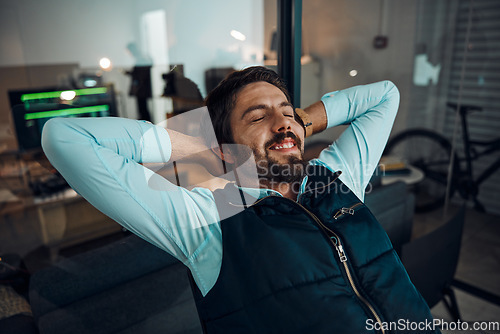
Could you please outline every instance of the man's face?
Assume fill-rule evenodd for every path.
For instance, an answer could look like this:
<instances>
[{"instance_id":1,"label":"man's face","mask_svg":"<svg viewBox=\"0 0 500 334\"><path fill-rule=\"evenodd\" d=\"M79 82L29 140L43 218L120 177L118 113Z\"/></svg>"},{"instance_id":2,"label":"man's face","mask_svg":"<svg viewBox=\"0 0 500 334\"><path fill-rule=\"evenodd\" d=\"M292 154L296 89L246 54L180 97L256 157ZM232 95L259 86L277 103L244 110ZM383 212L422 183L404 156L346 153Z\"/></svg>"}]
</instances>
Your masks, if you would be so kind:
<instances>
[{"instance_id":1,"label":"man's face","mask_svg":"<svg viewBox=\"0 0 500 334\"><path fill-rule=\"evenodd\" d=\"M301 177L304 165L303 154L304 131L302 127L294 118L294 109L280 89L273 85L266 82L256 82L247 85L238 93L235 105L230 117L230 122L235 143L249 146L254 154L260 175L270 180L291 182ZM302 169L297 173L298 169Z\"/></svg>"}]
</instances>

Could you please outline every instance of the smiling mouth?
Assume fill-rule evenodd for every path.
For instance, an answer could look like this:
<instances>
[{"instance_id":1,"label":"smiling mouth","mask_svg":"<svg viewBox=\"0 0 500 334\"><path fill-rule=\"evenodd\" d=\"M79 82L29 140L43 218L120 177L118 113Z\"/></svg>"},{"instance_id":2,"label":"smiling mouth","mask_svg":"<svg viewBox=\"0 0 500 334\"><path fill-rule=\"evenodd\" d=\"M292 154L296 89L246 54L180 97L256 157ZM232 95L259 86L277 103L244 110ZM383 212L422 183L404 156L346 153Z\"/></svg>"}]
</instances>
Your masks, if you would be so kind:
<instances>
[{"instance_id":1,"label":"smiling mouth","mask_svg":"<svg viewBox=\"0 0 500 334\"><path fill-rule=\"evenodd\" d=\"M277 150L288 149L292 148L296 146L296 144L294 140L290 138L286 138L285 140L279 143L274 144L270 147L268 148L271 150Z\"/></svg>"}]
</instances>

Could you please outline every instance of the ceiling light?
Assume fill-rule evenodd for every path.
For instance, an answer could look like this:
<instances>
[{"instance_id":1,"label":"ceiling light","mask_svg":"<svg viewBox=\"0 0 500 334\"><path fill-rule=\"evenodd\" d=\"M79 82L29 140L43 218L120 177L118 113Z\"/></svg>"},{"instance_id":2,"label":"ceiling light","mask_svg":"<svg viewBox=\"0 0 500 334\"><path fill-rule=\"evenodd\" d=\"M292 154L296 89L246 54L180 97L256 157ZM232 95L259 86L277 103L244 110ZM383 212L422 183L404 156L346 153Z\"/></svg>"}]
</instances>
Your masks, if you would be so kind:
<instances>
[{"instance_id":1,"label":"ceiling light","mask_svg":"<svg viewBox=\"0 0 500 334\"><path fill-rule=\"evenodd\" d=\"M231 30L230 35L234 38L241 41L245 41L246 40L246 36L242 33L236 30Z\"/></svg>"}]
</instances>

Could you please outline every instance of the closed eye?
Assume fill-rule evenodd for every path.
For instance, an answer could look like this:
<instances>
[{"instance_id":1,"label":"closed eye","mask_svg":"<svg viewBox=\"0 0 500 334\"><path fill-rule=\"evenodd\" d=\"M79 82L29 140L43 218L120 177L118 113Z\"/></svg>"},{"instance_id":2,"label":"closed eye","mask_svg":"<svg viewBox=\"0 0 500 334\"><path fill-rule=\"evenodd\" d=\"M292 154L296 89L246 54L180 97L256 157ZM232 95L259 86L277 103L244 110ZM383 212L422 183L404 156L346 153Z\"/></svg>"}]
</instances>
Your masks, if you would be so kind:
<instances>
[{"instance_id":1,"label":"closed eye","mask_svg":"<svg viewBox=\"0 0 500 334\"><path fill-rule=\"evenodd\" d=\"M262 117L252 120L252 123L255 123L263 119L265 117Z\"/></svg>"}]
</instances>

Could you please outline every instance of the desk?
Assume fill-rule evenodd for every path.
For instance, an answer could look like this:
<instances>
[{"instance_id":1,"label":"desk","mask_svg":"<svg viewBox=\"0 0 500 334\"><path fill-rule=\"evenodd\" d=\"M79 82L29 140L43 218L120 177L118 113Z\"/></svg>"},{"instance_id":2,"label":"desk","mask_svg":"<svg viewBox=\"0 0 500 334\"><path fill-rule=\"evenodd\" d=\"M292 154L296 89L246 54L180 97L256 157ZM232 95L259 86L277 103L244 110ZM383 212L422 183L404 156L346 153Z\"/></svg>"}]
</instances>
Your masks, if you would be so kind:
<instances>
[{"instance_id":1,"label":"desk","mask_svg":"<svg viewBox=\"0 0 500 334\"><path fill-rule=\"evenodd\" d=\"M381 185L388 185L395 182L400 181L404 182L408 185L412 185L420 182L424 179L425 175L422 170L410 165L405 166L409 169L409 173L405 174L383 175L381 181Z\"/></svg>"},{"instance_id":2,"label":"desk","mask_svg":"<svg viewBox=\"0 0 500 334\"><path fill-rule=\"evenodd\" d=\"M55 260L58 255L59 249L95 239L107 235L121 231L121 226L95 208L72 189L67 190L49 197L39 198L33 197L19 198L20 201L9 203L1 208L0 213L6 215L31 209L35 209L38 217L37 232L41 240L43 245L47 246L50 252L51 259Z\"/></svg>"}]
</instances>

